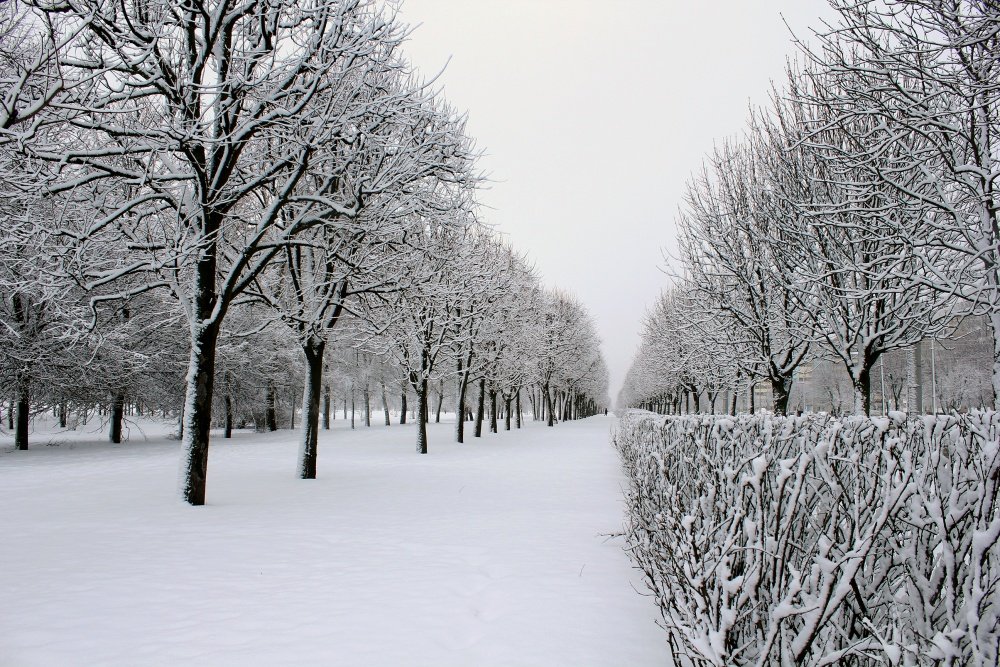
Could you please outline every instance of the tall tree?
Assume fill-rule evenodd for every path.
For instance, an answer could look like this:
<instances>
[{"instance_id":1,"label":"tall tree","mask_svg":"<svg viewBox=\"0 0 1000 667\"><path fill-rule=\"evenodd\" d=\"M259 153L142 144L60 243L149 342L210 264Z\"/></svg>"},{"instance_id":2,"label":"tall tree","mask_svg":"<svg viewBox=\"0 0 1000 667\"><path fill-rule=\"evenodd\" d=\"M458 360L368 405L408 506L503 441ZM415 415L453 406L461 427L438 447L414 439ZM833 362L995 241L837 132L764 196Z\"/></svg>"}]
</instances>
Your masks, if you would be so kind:
<instances>
[{"instance_id":1,"label":"tall tree","mask_svg":"<svg viewBox=\"0 0 1000 667\"><path fill-rule=\"evenodd\" d=\"M933 288L963 297L990 319L994 341L993 380L995 404L1000 400L1000 195L997 175L997 150L1000 140L1000 4L970 0L919 2L915 0L850 1L830 0L839 17L812 53L815 66L837 79L841 92L832 108L838 119L866 119L879 130L867 133L861 146L853 147L855 168L867 170L899 197L929 208L927 233L909 240L915 257L923 263ZM889 152L896 157L890 165L879 158Z\"/></svg>"},{"instance_id":2,"label":"tall tree","mask_svg":"<svg viewBox=\"0 0 1000 667\"><path fill-rule=\"evenodd\" d=\"M190 356L184 412L184 500L195 505L204 504L216 350L222 323L232 303L293 237L305 229L322 223L329 214L354 215L359 203L326 196L327 187L300 188L308 174L329 182L337 177L340 165L324 158L320 147L353 130L354 119L374 102L362 94L371 74L400 67L393 55L403 32L367 1L251 2L238 5L226 2L207 7L171 0L133 5L101 5L72 1L58 4L34 3L47 16L70 16L85 25L80 35L84 45L63 63L62 75L74 84L56 101L78 140L69 145L56 130L33 146L33 155L52 162L60 178L48 191L69 193L98 207L92 223L65 231L93 253L81 280L90 290L107 285L130 273L148 276L140 285L103 298L122 297L164 285L181 301L190 326ZM127 246L132 252L127 262L101 261L108 247ZM113 67L115 75L91 79L94 68Z\"/></svg>"}]
</instances>

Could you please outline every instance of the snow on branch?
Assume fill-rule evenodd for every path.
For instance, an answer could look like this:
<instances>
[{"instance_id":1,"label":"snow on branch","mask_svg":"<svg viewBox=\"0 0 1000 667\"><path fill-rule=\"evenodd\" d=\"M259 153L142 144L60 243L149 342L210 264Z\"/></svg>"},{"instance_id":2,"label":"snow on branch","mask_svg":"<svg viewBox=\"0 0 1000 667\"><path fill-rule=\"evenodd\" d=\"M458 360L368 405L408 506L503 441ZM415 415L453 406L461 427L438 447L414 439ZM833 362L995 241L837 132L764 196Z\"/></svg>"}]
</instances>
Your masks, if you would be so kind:
<instances>
[{"instance_id":1,"label":"snow on branch","mask_svg":"<svg viewBox=\"0 0 1000 667\"><path fill-rule=\"evenodd\" d=\"M613 438L631 482L627 492L626 546L659 604L664 628L677 665L808 665L855 664L960 665L997 664L1000 635L1000 414L991 411L911 419L898 412L885 418L773 417L660 417L632 411L624 415Z\"/></svg>"}]
</instances>

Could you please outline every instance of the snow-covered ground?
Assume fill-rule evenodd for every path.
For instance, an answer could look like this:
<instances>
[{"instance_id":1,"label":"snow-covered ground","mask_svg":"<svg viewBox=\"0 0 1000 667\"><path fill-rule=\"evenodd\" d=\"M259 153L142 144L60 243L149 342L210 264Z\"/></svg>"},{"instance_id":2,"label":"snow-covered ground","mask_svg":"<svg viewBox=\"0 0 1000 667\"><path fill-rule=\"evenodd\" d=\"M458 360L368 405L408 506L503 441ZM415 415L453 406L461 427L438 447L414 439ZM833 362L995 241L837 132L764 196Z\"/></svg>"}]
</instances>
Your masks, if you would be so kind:
<instances>
[{"instance_id":1,"label":"snow-covered ground","mask_svg":"<svg viewBox=\"0 0 1000 667\"><path fill-rule=\"evenodd\" d=\"M297 434L238 432L233 440L213 439L205 508L184 506L177 493L178 443L164 438L168 426L144 424L147 441L133 428L131 442L116 446L100 442L103 434L35 430L31 452L13 452L9 434L0 437L0 665L435 665L643 666L667 664L655 604L632 589L644 590L618 539L602 536L622 529L621 472L607 435L612 418L598 417L549 429L537 424L458 445L451 441L453 424L430 425L430 455L415 454L413 425L348 429L342 419L321 436L318 481L296 480Z\"/></svg>"}]
</instances>

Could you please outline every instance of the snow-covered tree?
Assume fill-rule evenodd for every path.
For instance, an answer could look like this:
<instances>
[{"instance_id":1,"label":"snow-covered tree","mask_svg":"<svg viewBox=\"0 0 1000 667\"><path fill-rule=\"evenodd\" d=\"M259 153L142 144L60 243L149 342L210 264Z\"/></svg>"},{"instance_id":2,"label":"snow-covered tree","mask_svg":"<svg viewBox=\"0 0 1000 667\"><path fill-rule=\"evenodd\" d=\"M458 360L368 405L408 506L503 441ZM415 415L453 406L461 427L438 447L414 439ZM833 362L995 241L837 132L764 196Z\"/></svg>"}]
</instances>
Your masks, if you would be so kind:
<instances>
[{"instance_id":1,"label":"snow-covered tree","mask_svg":"<svg viewBox=\"0 0 1000 667\"><path fill-rule=\"evenodd\" d=\"M411 216L408 238L412 251L402 256L397 265L399 283L396 289L365 295L365 308L363 319L372 331L372 338L368 345L374 352L393 358L405 375L405 380L416 393L418 402L418 429L416 446L418 453L427 453L428 394L430 383L445 373L442 362L453 349L453 336L463 328L461 318L467 316L458 308L459 296L465 288L463 263L451 261L459 255L459 248L465 239L467 227L474 223L460 201L455 201L455 209L443 211L438 217Z\"/></svg>"},{"instance_id":2,"label":"snow-covered tree","mask_svg":"<svg viewBox=\"0 0 1000 667\"><path fill-rule=\"evenodd\" d=\"M33 155L51 161L60 176L49 191L68 193L97 207L93 221L69 232L94 254L81 279L90 290L113 283L123 275L141 273L148 277L136 290L167 286L181 300L190 325L191 356L184 414L185 477L182 491L188 503L203 504L218 335L229 307L292 238L305 229L321 224L331 214L355 216L360 203L355 197L340 200L328 185L340 176L344 165L322 147L356 131L355 120L375 106L390 107L398 95L389 89L375 99L361 93L402 64L394 55L403 32L371 3L358 0L342 2L220 4L207 11L193 5L164 0L150 5L96 6L91 3L37 4L46 16L72 16L84 23L80 38L83 44L63 66L62 75L75 84L53 103L66 110L75 141L67 144L66 133L55 130L32 145ZM133 251L125 264L99 261L108 247L125 246ZM114 74L90 79L94 68L113 68Z\"/></svg>"},{"instance_id":3,"label":"snow-covered tree","mask_svg":"<svg viewBox=\"0 0 1000 667\"><path fill-rule=\"evenodd\" d=\"M405 239L413 216L430 213L441 198L434 193L445 183L450 187L471 188L476 182L471 173L472 154L459 120L451 110L405 79L386 82L409 90L392 106L379 107L374 99L383 94L376 86L363 92L374 100L366 115L357 119L354 135L325 144L322 150L334 153L336 161L347 165L335 180L326 184L336 199L350 199L358 203L351 215L332 210L323 223L302 232L286 246L266 279L255 281L259 288L249 290L276 308L284 322L293 329L306 358L307 372L303 402L303 439L298 472L303 479L315 479L324 352L328 336L353 297L369 292L387 292L398 288L397 265L410 249ZM370 423L369 383L365 383L366 425Z\"/></svg>"},{"instance_id":4,"label":"snow-covered tree","mask_svg":"<svg viewBox=\"0 0 1000 667\"><path fill-rule=\"evenodd\" d=\"M871 371L881 355L890 350L906 347L950 325L955 302L951 294L933 287L936 270L923 262L913 246L934 234L928 204L901 193L880 174L892 172L898 182L916 183L926 176L923 168L906 160L910 143L924 143L920 137L909 143L903 138L885 144L879 155L870 155L868 146L889 132L881 120L867 116L841 116L839 107L842 102L844 77L827 76L807 68L803 73L790 73L790 99L776 103L774 122L767 131L772 135L772 163L774 196L799 213L777 218L784 251L776 256L781 275L795 277L786 288L801 310L812 318L815 335L846 368L855 390L854 412L868 414L870 406Z\"/></svg>"},{"instance_id":5,"label":"snow-covered tree","mask_svg":"<svg viewBox=\"0 0 1000 667\"><path fill-rule=\"evenodd\" d=\"M994 334L993 385L996 402L1000 396L1000 275L996 268L1000 262L1000 208L998 204L997 147L1000 142L1000 53L1000 7L996 3L961 0L953 2L916 2L912 0L882 0L878 2L830 1L840 18L821 34L820 46L811 52L815 65L837 81L840 93L831 101L828 117L839 123L869 123L860 146L852 146L854 169L894 190L892 196L926 208L924 234L909 239L911 253L923 264L929 283L938 290L963 297L989 317ZM889 217L884 224L907 224ZM885 163L884 155L893 155L892 164Z\"/></svg>"},{"instance_id":6,"label":"snow-covered tree","mask_svg":"<svg viewBox=\"0 0 1000 667\"><path fill-rule=\"evenodd\" d=\"M782 214L766 184L769 176L764 156L758 154L773 147L755 141L752 145L724 143L715 150L702 174L689 186L684 212L680 219L682 261L692 293L689 299L691 320L705 320L698 332L714 352L728 351L743 377L753 377L760 373L771 383L775 413L786 413L794 372L808 354L812 338L806 302L793 298L788 292L796 277L778 274L779 256L786 248L776 232L776 221Z\"/></svg>"},{"instance_id":7,"label":"snow-covered tree","mask_svg":"<svg viewBox=\"0 0 1000 667\"><path fill-rule=\"evenodd\" d=\"M543 296L538 327L536 375L541 394L542 409L548 426L553 426L558 419L567 417L566 407L571 404L571 394L578 383L585 380L599 384L606 379L606 371L599 350L599 340L589 314L581 303L573 296L560 290L548 290ZM606 399L606 385L596 391L602 391L602 395L590 396L599 405L603 405Z\"/></svg>"}]
</instances>

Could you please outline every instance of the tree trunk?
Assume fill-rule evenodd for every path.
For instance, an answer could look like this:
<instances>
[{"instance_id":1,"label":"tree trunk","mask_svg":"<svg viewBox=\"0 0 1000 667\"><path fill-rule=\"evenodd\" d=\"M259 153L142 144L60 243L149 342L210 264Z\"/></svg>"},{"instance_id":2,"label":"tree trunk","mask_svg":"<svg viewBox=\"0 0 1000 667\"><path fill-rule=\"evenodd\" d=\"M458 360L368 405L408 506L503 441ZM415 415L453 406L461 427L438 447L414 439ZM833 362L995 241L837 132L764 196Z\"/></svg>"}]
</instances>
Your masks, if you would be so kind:
<instances>
[{"instance_id":1,"label":"tree trunk","mask_svg":"<svg viewBox=\"0 0 1000 667\"><path fill-rule=\"evenodd\" d=\"M466 408L466 395L469 378L469 372L463 369L463 363L460 357L457 362L457 369L458 375L457 386L456 409L456 439L458 443L464 443L464 432Z\"/></svg>"},{"instance_id":2,"label":"tree trunk","mask_svg":"<svg viewBox=\"0 0 1000 667\"><path fill-rule=\"evenodd\" d=\"M918 341L907 349L907 382L908 386L907 403L907 411L912 415L918 415L923 413L923 397L921 372L922 368L922 342Z\"/></svg>"},{"instance_id":3,"label":"tree trunk","mask_svg":"<svg viewBox=\"0 0 1000 667\"><path fill-rule=\"evenodd\" d=\"M428 381L426 377L422 377L419 382L417 390L418 396L418 413L417 417L418 427L418 431L416 449L419 454L426 454L428 450L427 443L427 423L429 418L428 393Z\"/></svg>"},{"instance_id":4,"label":"tree trunk","mask_svg":"<svg viewBox=\"0 0 1000 667\"><path fill-rule=\"evenodd\" d=\"M117 444L121 442L124 416L124 393L119 391L113 395L110 419L110 429L109 436L110 442Z\"/></svg>"},{"instance_id":5,"label":"tree trunk","mask_svg":"<svg viewBox=\"0 0 1000 667\"><path fill-rule=\"evenodd\" d=\"M331 417L330 413L331 401L331 394L329 384L325 385L323 401L323 412L322 416L323 422L323 430L330 430L330 421Z\"/></svg>"},{"instance_id":6,"label":"tree trunk","mask_svg":"<svg viewBox=\"0 0 1000 667\"><path fill-rule=\"evenodd\" d=\"M225 420L224 433L224 438L229 439L232 437L233 422L232 395L232 379L231 374L228 370L225 375L226 382L226 386L224 398Z\"/></svg>"},{"instance_id":7,"label":"tree trunk","mask_svg":"<svg viewBox=\"0 0 1000 667\"><path fill-rule=\"evenodd\" d=\"M515 394L516 410L516 428L519 429L522 427L522 421L521 398L521 392L519 387Z\"/></svg>"},{"instance_id":8,"label":"tree trunk","mask_svg":"<svg viewBox=\"0 0 1000 667\"><path fill-rule=\"evenodd\" d=\"M511 428L511 409L513 397L505 397L505 412L504 416L505 430L510 432Z\"/></svg>"},{"instance_id":9,"label":"tree trunk","mask_svg":"<svg viewBox=\"0 0 1000 667\"><path fill-rule=\"evenodd\" d=\"M17 380L16 392L15 425L15 434L14 443L17 450L28 450L28 440L30 397L30 382L26 375L18 375Z\"/></svg>"},{"instance_id":10,"label":"tree trunk","mask_svg":"<svg viewBox=\"0 0 1000 667\"><path fill-rule=\"evenodd\" d=\"M227 392L224 398L225 419L224 428L224 439L232 439L233 422L232 403L231 397L228 392Z\"/></svg>"},{"instance_id":11,"label":"tree trunk","mask_svg":"<svg viewBox=\"0 0 1000 667\"><path fill-rule=\"evenodd\" d=\"M68 410L66 402L60 402L59 407L59 412L58 416L60 428L67 428L67 422Z\"/></svg>"},{"instance_id":12,"label":"tree trunk","mask_svg":"<svg viewBox=\"0 0 1000 667\"><path fill-rule=\"evenodd\" d=\"M440 423L441 416L443 404L444 383L443 379L439 381L438 396L438 401L436 411L435 423Z\"/></svg>"},{"instance_id":13,"label":"tree trunk","mask_svg":"<svg viewBox=\"0 0 1000 667\"><path fill-rule=\"evenodd\" d=\"M548 383L543 386L544 404L544 410L547 414L547 426L550 427L554 426L553 405L551 393Z\"/></svg>"},{"instance_id":14,"label":"tree trunk","mask_svg":"<svg viewBox=\"0 0 1000 667\"><path fill-rule=\"evenodd\" d=\"M364 415L365 421L365 426L370 428L371 424L371 417L370 394L370 390L369 386L366 381L363 392L363 396L365 405Z\"/></svg>"},{"instance_id":15,"label":"tree trunk","mask_svg":"<svg viewBox=\"0 0 1000 667\"><path fill-rule=\"evenodd\" d=\"M407 392L405 388L401 391L401 407L399 423L401 425L406 423L407 403Z\"/></svg>"},{"instance_id":16,"label":"tree trunk","mask_svg":"<svg viewBox=\"0 0 1000 667\"><path fill-rule=\"evenodd\" d=\"M354 430L355 428L355 416L356 412L355 397L355 389L352 382L350 405L350 415L351 429Z\"/></svg>"},{"instance_id":17,"label":"tree trunk","mask_svg":"<svg viewBox=\"0 0 1000 667\"><path fill-rule=\"evenodd\" d=\"M1000 309L992 308L989 316L993 340L992 382L993 396L993 410L1000 410Z\"/></svg>"},{"instance_id":18,"label":"tree trunk","mask_svg":"<svg viewBox=\"0 0 1000 667\"><path fill-rule=\"evenodd\" d=\"M323 362L326 341L318 336L312 336L303 343L302 347L307 363L307 373L303 397L303 428L299 464L299 475L301 479L315 479L317 474L317 463L320 399L323 386L322 382Z\"/></svg>"},{"instance_id":19,"label":"tree trunk","mask_svg":"<svg viewBox=\"0 0 1000 667\"><path fill-rule=\"evenodd\" d=\"M730 401L729 412L730 416L735 416L737 411L737 406L738 392L734 389L730 391Z\"/></svg>"},{"instance_id":20,"label":"tree trunk","mask_svg":"<svg viewBox=\"0 0 1000 667\"><path fill-rule=\"evenodd\" d=\"M870 399L871 395L870 388L870 365L866 365L858 370L857 374L853 381L854 404L853 407L854 414L859 415L870 415Z\"/></svg>"},{"instance_id":21,"label":"tree trunk","mask_svg":"<svg viewBox=\"0 0 1000 667\"><path fill-rule=\"evenodd\" d=\"M384 382L380 382L382 407L384 415L384 422L385 426L389 426L390 424L389 406L388 405L385 386Z\"/></svg>"},{"instance_id":22,"label":"tree trunk","mask_svg":"<svg viewBox=\"0 0 1000 667\"><path fill-rule=\"evenodd\" d=\"M273 380L268 380L265 399L265 422L267 430L273 432L277 430L276 411L275 406L276 396L276 392Z\"/></svg>"},{"instance_id":23,"label":"tree trunk","mask_svg":"<svg viewBox=\"0 0 1000 667\"><path fill-rule=\"evenodd\" d=\"M188 504L199 506L205 503L208 452L210 435L212 402L214 383L216 349L219 326L202 320L192 325L192 338L183 421L183 448L186 456L183 495ZM201 303L206 296L200 293L198 309L201 313L211 312L208 304ZM214 281L214 262L212 277Z\"/></svg>"},{"instance_id":24,"label":"tree trunk","mask_svg":"<svg viewBox=\"0 0 1000 667\"><path fill-rule=\"evenodd\" d=\"M490 401L490 431L493 433L498 433L497 408L497 391L492 389L489 391Z\"/></svg>"},{"instance_id":25,"label":"tree trunk","mask_svg":"<svg viewBox=\"0 0 1000 667\"><path fill-rule=\"evenodd\" d=\"M770 380L771 384L773 404L773 408L776 415L785 416L787 413L788 404L793 380L791 376L772 376Z\"/></svg>"},{"instance_id":26,"label":"tree trunk","mask_svg":"<svg viewBox=\"0 0 1000 667\"><path fill-rule=\"evenodd\" d=\"M483 424L485 413L485 379L479 379L479 387L478 406L476 416L474 433L474 437L481 437Z\"/></svg>"},{"instance_id":27,"label":"tree trunk","mask_svg":"<svg viewBox=\"0 0 1000 667\"><path fill-rule=\"evenodd\" d=\"M296 394L293 388L291 396L290 425L290 431L295 429L296 403Z\"/></svg>"}]
</instances>

